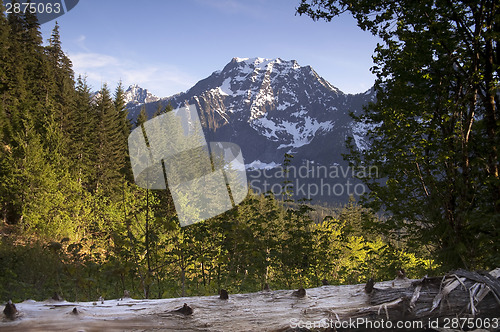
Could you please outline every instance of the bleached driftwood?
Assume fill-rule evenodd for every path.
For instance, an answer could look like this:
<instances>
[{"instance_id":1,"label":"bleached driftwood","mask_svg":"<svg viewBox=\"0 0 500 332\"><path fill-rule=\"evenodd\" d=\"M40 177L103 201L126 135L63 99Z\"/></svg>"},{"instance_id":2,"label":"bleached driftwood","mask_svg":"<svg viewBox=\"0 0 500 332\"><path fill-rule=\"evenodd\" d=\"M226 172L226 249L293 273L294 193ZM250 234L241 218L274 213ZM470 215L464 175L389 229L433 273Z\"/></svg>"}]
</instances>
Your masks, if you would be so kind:
<instances>
[{"instance_id":1,"label":"bleached driftwood","mask_svg":"<svg viewBox=\"0 0 500 332\"><path fill-rule=\"evenodd\" d=\"M463 271L457 271L442 278L426 278L419 280L399 279L377 283L365 291L365 285L325 286L307 289L304 297L297 296L290 290L265 291L247 294L229 294L229 299L223 301L217 296L193 297L155 300L138 300L127 298L119 300L105 300L101 302L57 302L52 300L37 302L30 300L16 304L19 316L13 321L4 318L0 325L0 331L188 331L298 331L297 327L326 331L327 326L348 327L340 330L352 330L356 327L365 331L367 326L347 324L348 320L359 322L364 319L373 322L421 321L425 327L431 319L450 317L500 318L500 267L487 274ZM183 310L177 311L186 302L194 311L189 315L182 314Z\"/></svg>"},{"instance_id":2,"label":"bleached driftwood","mask_svg":"<svg viewBox=\"0 0 500 332\"><path fill-rule=\"evenodd\" d=\"M370 305L386 306L390 305L387 311L392 320L427 320L431 318L472 317L478 318L487 317L500 317L500 273L500 267L488 273L480 273L461 270L449 274L442 278L425 278L413 281L411 286L405 288L379 289L375 288L370 295Z\"/></svg>"}]
</instances>

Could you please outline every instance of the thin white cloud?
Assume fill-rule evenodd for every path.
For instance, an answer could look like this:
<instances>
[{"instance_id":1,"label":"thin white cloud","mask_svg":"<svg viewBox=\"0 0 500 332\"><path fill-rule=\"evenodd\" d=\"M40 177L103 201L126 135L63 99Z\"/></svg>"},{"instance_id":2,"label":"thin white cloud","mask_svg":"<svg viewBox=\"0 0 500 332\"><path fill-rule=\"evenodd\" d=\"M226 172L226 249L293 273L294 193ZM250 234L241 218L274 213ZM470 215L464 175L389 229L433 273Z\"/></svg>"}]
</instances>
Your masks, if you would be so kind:
<instances>
[{"instance_id":1,"label":"thin white cloud","mask_svg":"<svg viewBox=\"0 0 500 332\"><path fill-rule=\"evenodd\" d=\"M74 42L78 47L88 52L89 52L89 50L86 46L85 44L86 36L84 35L80 35Z\"/></svg>"},{"instance_id":2,"label":"thin white cloud","mask_svg":"<svg viewBox=\"0 0 500 332\"><path fill-rule=\"evenodd\" d=\"M140 63L130 60L123 60L106 54L96 53L70 53L69 56L73 63L73 68L76 74L80 74L87 77L88 82L93 90L99 89L102 84L107 83L112 90L118 83L121 79L126 89L127 85L136 84L147 89L159 97L166 97L186 90L192 86L197 80L178 68L167 64L146 64Z\"/></svg>"},{"instance_id":3,"label":"thin white cloud","mask_svg":"<svg viewBox=\"0 0 500 332\"><path fill-rule=\"evenodd\" d=\"M82 69L86 70L92 68L108 68L111 66L119 66L119 60L112 56L96 53L76 53L74 54L69 54L70 59L72 60L75 71L78 71Z\"/></svg>"}]
</instances>

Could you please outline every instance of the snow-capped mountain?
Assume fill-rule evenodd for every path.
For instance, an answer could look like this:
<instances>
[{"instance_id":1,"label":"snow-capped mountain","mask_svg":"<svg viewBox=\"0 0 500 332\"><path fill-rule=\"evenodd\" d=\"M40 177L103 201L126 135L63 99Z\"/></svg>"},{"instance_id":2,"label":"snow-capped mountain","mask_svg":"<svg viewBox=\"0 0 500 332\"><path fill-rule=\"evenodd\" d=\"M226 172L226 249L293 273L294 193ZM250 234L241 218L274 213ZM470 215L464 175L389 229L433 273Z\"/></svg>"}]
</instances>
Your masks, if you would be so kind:
<instances>
[{"instance_id":1,"label":"snow-capped mountain","mask_svg":"<svg viewBox=\"0 0 500 332\"><path fill-rule=\"evenodd\" d=\"M141 105L145 103L149 103L154 102L159 100L160 98L154 95L147 90L142 88L135 84L134 85L130 85L124 94L124 100L128 108L137 105Z\"/></svg>"},{"instance_id":2,"label":"snow-capped mountain","mask_svg":"<svg viewBox=\"0 0 500 332\"><path fill-rule=\"evenodd\" d=\"M146 103L151 103L160 100L160 98L156 96L151 93L146 89L140 87L136 84L132 84L124 92L124 100L127 108L132 108L136 107L141 106ZM92 93L91 97L94 102L100 97L101 93L97 91Z\"/></svg>"},{"instance_id":3,"label":"snow-capped mountain","mask_svg":"<svg viewBox=\"0 0 500 332\"><path fill-rule=\"evenodd\" d=\"M343 161L342 154L347 152L344 141L351 135L359 148L365 148L364 129L354 124L348 112L359 113L364 105L375 97L372 89L362 94L353 95L344 93L324 79L309 66L301 66L294 60L254 58L234 58L221 70L213 72L210 76L200 81L187 91L146 105L150 118L157 108L158 101L164 106L170 103L175 109L187 103L196 105L205 131L207 141L226 141L236 143L241 147L247 168L260 171L282 165L285 152L294 155L293 164L297 166L313 163L317 165L342 165L347 168L347 163ZM138 115L140 107L133 107L128 110L133 119Z\"/></svg>"}]
</instances>

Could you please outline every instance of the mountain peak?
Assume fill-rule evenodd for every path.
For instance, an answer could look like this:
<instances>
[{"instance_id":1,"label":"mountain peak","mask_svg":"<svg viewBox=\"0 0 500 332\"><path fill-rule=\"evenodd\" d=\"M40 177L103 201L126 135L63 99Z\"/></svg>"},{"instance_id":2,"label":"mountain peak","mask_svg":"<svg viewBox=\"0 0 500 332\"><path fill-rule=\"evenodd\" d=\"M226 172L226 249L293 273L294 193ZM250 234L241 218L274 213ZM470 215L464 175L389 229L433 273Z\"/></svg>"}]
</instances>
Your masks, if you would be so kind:
<instances>
[{"instance_id":1,"label":"mountain peak","mask_svg":"<svg viewBox=\"0 0 500 332\"><path fill-rule=\"evenodd\" d=\"M136 84L131 84L128 88L124 93L124 100L128 107L129 106L136 105L140 105L146 103L158 101L160 98L156 96L151 93L146 89L142 88Z\"/></svg>"},{"instance_id":2,"label":"mountain peak","mask_svg":"<svg viewBox=\"0 0 500 332\"><path fill-rule=\"evenodd\" d=\"M278 58L274 59L271 59L259 57L247 58L242 58L236 57L232 59L236 62L243 62L247 64L260 64L264 62L268 63L271 62L278 62L282 60Z\"/></svg>"},{"instance_id":3,"label":"mountain peak","mask_svg":"<svg viewBox=\"0 0 500 332\"><path fill-rule=\"evenodd\" d=\"M366 146L364 136L367 128L354 125L348 112L359 113L364 105L373 98L373 92L355 95L345 94L324 79L310 65L300 66L296 60L285 60L281 58L269 59L260 57L248 58L233 57L221 70L215 71L209 76L199 81L187 91L153 103L146 104L148 114L150 118L158 108L158 102L162 108L168 103L175 109L187 104L196 106L207 141L220 142L231 142L240 145L248 169L265 170L278 166L282 163L284 153L294 154L294 165L301 165L309 161L315 165L341 165L347 167L342 158L342 153L345 153L345 137L353 135L354 142L360 149ZM135 119L140 111L140 106L131 108L130 116ZM313 182L322 188L321 180L336 181L336 179L324 179L314 178ZM268 179L258 178L252 185L258 186Z\"/></svg>"},{"instance_id":4,"label":"mountain peak","mask_svg":"<svg viewBox=\"0 0 500 332\"><path fill-rule=\"evenodd\" d=\"M250 58L246 58L234 57L230 63L235 63L256 68L264 68L271 64L271 65L278 64L283 64L291 66L295 69L300 67L296 60L284 60L280 58L271 59L267 58L257 57Z\"/></svg>"}]
</instances>

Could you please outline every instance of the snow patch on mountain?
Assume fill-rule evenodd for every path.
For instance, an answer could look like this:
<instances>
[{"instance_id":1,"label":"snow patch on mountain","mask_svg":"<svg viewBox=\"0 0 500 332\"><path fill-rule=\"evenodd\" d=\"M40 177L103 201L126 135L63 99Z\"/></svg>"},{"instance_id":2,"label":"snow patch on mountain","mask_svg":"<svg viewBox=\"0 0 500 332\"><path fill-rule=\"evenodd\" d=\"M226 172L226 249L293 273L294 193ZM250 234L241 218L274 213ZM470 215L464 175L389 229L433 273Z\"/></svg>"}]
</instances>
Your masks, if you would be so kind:
<instances>
[{"instance_id":1,"label":"snow patch on mountain","mask_svg":"<svg viewBox=\"0 0 500 332\"><path fill-rule=\"evenodd\" d=\"M283 101L285 102L280 103L276 109L279 110L284 110L288 108L293 105L289 102L287 101ZM297 114L297 112L290 114L293 116L295 114Z\"/></svg>"},{"instance_id":2,"label":"snow patch on mountain","mask_svg":"<svg viewBox=\"0 0 500 332\"><path fill-rule=\"evenodd\" d=\"M221 95L232 95L234 94L230 87L231 79L231 77L229 77L225 79L222 84L219 88L220 92L221 90Z\"/></svg>"},{"instance_id":3,"label":"snow patch on mountain","mask_svg":"<svg viewBox=\"0 0 500 332\"><path fill-rule=\"evenodd\" d=\"M307 112L307 111L303 109L301 110L300 111L291 113L290 115L296 117L300 117L308 113Z\"/></svg>"},{"instance_id":4,"label":"snow patch on mountain","mask_svg":"<svg viewBox=\"0 0 500 332\"><path fill-rule=\"evenodd\" d=\"M368 131L374 129L376 126L362 122L353 122L352 127L352 133L355 144L358 149L358 150L362 151L367 150L370 146L370 145L366 138L366 135Z\"/></svg>"},{"instance_id":5,"label":"snow patch on mountain","mask_svg":"<svg viewBox=\"0 0 500 332\"><path fill-rule=\"evenodd\" d=\"M256 160L254 161L246 164L246 169L256 169L254 170L260 169L264 169L266 170L275 168L281 166L281 164L273 162L269 163L265 163L260 161L261 160Z\"/></svg>"},{"instance_id":6,"label":"snow patch on mountain","mask_svg":"<svg viewBox=\"0 0 500 332\"><path fill-rule=\"evenodd\" d=\"M321 122L308 116L301 118L297 122L293 122L281 119L282 120L277 119L273 120L268 118L267 113L263 116L251 122L251 127L262 135L273 141L283 142L278 147L278 149L287 148L287 147L296 148L309 144L315 136L318 131L330 131L334 125L333 121L327 121Z\"/></svg>"}]
</instances>

